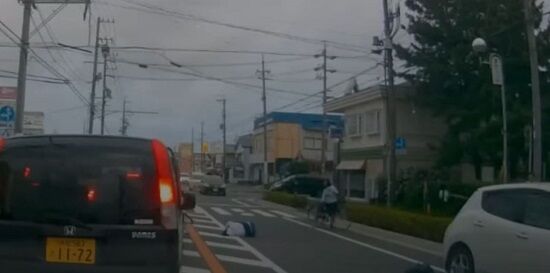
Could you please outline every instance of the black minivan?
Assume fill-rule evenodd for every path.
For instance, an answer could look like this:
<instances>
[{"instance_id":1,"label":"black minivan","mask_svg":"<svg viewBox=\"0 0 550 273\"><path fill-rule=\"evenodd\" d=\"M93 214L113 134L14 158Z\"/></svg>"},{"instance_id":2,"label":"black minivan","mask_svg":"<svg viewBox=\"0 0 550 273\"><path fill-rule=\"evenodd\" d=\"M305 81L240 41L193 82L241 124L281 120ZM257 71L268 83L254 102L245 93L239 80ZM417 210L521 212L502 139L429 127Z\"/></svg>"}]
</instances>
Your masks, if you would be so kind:
<instances>
[{"instance_id":1,"label":"black minivan","mask_svg":"<svg viewBox=\"0 0 550 273\"><path fill-rule=\"evenodd\" d=\"M29 272L110 272L161 272L174 273L179 272L181 262L182 208L184 207L174 164L169 150L160 141L123 137L77 136L52 135L48 136L17 137L0 140L0 271L10 273Z\"/></svg>"}]
</instances>

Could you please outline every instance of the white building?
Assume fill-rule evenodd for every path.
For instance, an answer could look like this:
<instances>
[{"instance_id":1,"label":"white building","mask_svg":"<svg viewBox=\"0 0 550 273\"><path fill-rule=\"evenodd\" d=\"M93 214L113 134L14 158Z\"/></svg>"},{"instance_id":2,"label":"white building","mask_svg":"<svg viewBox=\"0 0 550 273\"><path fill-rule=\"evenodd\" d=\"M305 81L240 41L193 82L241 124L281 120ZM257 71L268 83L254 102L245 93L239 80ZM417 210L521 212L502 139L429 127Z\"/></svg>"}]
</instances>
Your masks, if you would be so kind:
<instances>
[{"instance_id":1,"label":"white building","mask_svg":"<svg viewBox=\"0 0 550 273\"><path fill-rule=\"evenodd\" d=\"M378 190L375 182L377 178L385 176L385 164L388 150L387 146L386 105L386 92L384 86L375 86L345 95L328 102L324 107L328 112L341 113L345 115L345 133L341 149L340 162L336 169L341 172L339 184L341 188L349 198L354 198L367 201L378 197ZM402 149L397 149L397 169L405 169L410 167L427 168L432 166L436 157L435 147L440 143L440 139L446 131L446 126L442 121L433 117L428 110L420 107L414 103L414 93L411 89L404 86L396 86L396 135Z\"/></svg>"}]
</instances>

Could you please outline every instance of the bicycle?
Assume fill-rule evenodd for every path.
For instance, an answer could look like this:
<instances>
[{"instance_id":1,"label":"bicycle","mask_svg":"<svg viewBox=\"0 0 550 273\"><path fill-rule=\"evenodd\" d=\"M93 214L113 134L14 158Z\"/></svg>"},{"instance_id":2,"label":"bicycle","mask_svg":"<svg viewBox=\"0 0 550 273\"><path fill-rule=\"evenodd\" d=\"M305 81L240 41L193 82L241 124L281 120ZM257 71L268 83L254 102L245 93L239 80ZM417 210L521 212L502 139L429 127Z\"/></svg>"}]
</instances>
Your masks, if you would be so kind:
<instances>
[{"instance_id":1,"label":"bicycle","mask_svg":"<svg viewBox=\"0 0 550 273\"><path fill-rule=\"evenodd\" d=\"M345 199L341 198L338 202L338 208L334 214L332 215L327 211L325 206L321 204L320 199L316 198L308 197L308 202L306 208L307 217L308 219L316 221L317 223L330 228L333 228L336 221L336 216L342 220L346 220L345 213ZM351 223L347 221L347 225L342 228L347 230L351 227Z\"/></svg>"}]
</instances>

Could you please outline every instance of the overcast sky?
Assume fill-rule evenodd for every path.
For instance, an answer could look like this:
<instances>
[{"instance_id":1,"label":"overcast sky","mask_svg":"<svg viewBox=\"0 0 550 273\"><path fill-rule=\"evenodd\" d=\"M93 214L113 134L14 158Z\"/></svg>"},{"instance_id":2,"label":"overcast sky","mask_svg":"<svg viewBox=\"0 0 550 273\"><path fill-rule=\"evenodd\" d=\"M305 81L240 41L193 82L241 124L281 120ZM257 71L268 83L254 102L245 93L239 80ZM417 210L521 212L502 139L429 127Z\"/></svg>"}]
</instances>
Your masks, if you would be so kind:
<instances>
[{"instance_id":1,"label":"overcast sky","mask_svg":"<svg viewBox=\"0 0 550 273\"><path fill-rule=\"evenodd\" d=\"M203 53L171 51L167 49L194 49L275 52L309 55L320 53L322 48L321 40L329 41L328 54L342 57L330 61L329 67L338 71L329 75L329 86L377 64L378 56L369 56L373 36L382 34L382 0L119 0L95 0L92 6L92 18L100 17L114 19L114 23L102 25L101 36L112 38L115 46L138 46L165 49L156 51L117 49L113 51L118 61L116 65L110 65L108 74L118 76L118 80L108 79L107 84L113 92L113 99L108 102L108 111L121 111L124 96L129 100L128 109L138 111L157 111L157 115L130 115L129 134L135 136L158 137L172 145L190 140L192 127L198 139L201 120L205 122L206 140L220 140L221 104L215 100L225 95L227 103L229 141L251 130L253 118L261 113L261 90L209 80L203 78L228 79L233 82L262 86L255 73L260 67L260 54ZM44 111L46 115L46 133L82 133L88 114L84 104L66 85L28 82L26 105L27 111ZM322 60L304 56L280 56L267 54L265 58L271 74L267 85L280 91L268 90L268 112L305 97L294 93L313 94L322 90L322 81L315 79L315 68ZM31 38L31 43L52 43L51 33L56 42L87 47L90 30L87 21L83 21L83 5L73 5L63 9L48 25L50 32L45 28ZM47 50L36 47L35 52L73 82L83 96L89 99L93 55L72 50L51 49ZM23 7L14 0L1 0L0 19L19 35L21 31ZM18 49L9 46L14 44L0 32L0 69L17 71ZM320 97L311 97L282 111L320 112ZM229 24L291 35L300 38L308 38L306 42L293 38L286 38L204 22L201 18ZM380 82L382 70L376 69L359 77L357 81L363 87ZM56 9L58 5L41 5L32 13L36 24ZM117 135L121 124L119 112L108 116L106 126L108 133ZM194 15L195 19L155 14L152 8L145 9L136 4L145 4L181 14ZM56 77L31 58L28 70L30 74ZM144 69L126 62L166 65ZM16 80L0 78L0 86L16 86ZM331 96L342 95L345 84L333 89ZM190 69L169 66L170 61L186 66ZM203 79L183 74L200 73ZM241 64L234 66L207 66L235 64ZM398 41L404 37L402 33L397 36Z\"/></svg>"}]
</instances>

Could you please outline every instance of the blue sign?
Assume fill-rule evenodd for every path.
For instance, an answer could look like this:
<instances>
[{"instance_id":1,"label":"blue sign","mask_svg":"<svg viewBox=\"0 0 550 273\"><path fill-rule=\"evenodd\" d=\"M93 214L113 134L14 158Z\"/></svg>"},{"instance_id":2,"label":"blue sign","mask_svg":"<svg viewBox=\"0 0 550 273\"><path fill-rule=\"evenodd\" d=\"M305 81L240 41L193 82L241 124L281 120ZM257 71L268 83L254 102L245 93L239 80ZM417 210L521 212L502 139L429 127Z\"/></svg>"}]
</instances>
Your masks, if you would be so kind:
<instances>
[{"instance_id":1,"label":"blue sign","mask_svg":"<svg viewBox=\"0 0 550 273\"><path fill-rule=\"evenodd\" d=\"M0 108L0 122L2 122L9 123L14 121L15 119L15 110L10 106L4 106Z\"/></svg>"},{"instance_id":2,"label":"blue sign","mask_svg":"<svg viewBox=\"0 0 550 273\"><path fill-rule=\"evenodd\" d=\"M337 139L342 139L344 134L343 129L332 126L332 127L329 128L329 134L330 138Z\"/></svg>"},{"instance_id":3,"label":"blue sign","mask_svg":"<svg viewBox=\"0 0 550 273\"><path fill-rule=\"evenodd\" d=\"M403 150L407 149L407 144L406 139L402 137L397 137L395 141L395 149L398 150Z\"/></svg>"}]
</instances>

